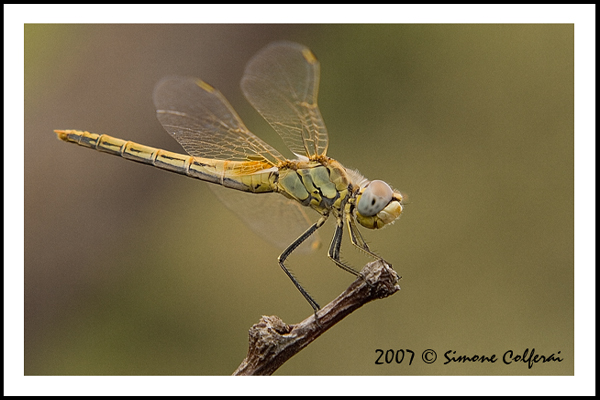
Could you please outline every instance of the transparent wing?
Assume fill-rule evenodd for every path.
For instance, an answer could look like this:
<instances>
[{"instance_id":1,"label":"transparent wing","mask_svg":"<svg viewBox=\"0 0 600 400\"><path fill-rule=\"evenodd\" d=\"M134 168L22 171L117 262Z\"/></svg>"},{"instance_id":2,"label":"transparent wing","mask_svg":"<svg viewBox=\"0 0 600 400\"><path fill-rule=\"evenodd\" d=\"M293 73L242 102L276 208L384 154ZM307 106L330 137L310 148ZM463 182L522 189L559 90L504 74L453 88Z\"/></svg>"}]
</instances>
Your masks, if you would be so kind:
<instances>
[{"instance_id":1,"label":"transparent wing","mask_svg":"<svg viewBox=\"0 0 600 400\"><path fill-rule=\"evenodd\" d=\"M326 154L328 143L328 135L317 104L320 67L315 57L307 47L291 42L276 42L267 46L253 57L247 65L241 83L242 89L247 99L282 138L287 147L296 155L309 157Z\"/></svg>"},{"instance_id":2,"label":"transparent wing","mask_svg":"<svg viewBox=\"0 0 600 400\"><path fill-rule=\"evenodd\" d=\"M262 161L274 165L285 159L278 151L257 137L248 130L231 106L220 92L201 80L184 77L166 77L156 85L153 96L158 118L165 130L179 142L186 152L193 156L223 160L242 161Z\"/></svg>"},{"instance_id":3,"label":"transparent wing","mask_svg":"<svg viewBox=\"0 0 600 400\"><path fill-rule=\"evenodd\" d=\"M297 202L275 193L255 194L228 189L217 185L208 185L215 195L251 229L262 238L283 250L301 235L313 223L305 212L307 208L302 206ZM316 231L294 252L307 253L321 246L320 237Z\"/></svg>"}]
</instances>

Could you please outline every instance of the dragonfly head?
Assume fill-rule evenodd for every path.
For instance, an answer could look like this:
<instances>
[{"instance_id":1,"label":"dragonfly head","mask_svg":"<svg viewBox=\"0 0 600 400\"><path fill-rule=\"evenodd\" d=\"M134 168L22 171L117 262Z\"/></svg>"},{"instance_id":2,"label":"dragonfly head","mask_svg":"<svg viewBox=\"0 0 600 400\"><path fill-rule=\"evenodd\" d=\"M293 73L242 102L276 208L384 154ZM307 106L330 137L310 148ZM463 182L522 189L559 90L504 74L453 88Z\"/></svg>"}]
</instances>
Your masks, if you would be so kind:
<instances>
[{"instance_id":1,"label":"dragonfly head","mask_svg":"<svg viewBox=\"0 0 600 400\"><path fill-rule=\"evenodd\" d=\"M403 198L400 192L392 190L388 184L380 180L374 180L361 188L357 197L356 218L361 225L370 229L379 229L394 222L401 214L403 210Z\"/></svg>"}]
</instances>

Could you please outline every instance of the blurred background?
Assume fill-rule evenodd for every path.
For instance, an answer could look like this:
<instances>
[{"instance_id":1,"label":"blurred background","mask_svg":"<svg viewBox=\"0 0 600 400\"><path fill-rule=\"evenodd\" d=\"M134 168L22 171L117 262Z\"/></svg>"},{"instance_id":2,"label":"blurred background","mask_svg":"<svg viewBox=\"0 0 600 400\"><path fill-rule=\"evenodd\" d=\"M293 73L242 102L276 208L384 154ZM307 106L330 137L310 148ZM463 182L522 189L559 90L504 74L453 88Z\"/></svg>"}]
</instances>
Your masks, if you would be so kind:
<instances>
[{"instance_id":1,"label":"blurred background","mask_svg":"<svg viewBox=\"0 0 600 400\"><path fill-rule=\"evenodd\" d=\"M388 260L402 277L400 293L360 308L281 367L276 375L572 375L574 338L574 222L573 25L87 25L28 25L25 29L25 375L230 375L246 355L248 330L263 315L277 315L289 324L298 323L313 312L276 263L280 250L261 240L216 199L205 183L58 141L53 129L82 129L182 153L156 119L151 95L155 84L166 75L198 76L220 90L254 133L286 154L282 141L243 98L239 84L247 60L270 41L293 40L308 46L321 62L320 108L330 135L329 156L373 179L384 179L410 199L401 220L381 231L362 231L373 250ZM354 280L327 259L325 246L313 254L292 256L289 267L322 306L329 302ZM445 364L444 352L455 356L522 354L527 349L541 355L561 357L562 362L541 363ZM414 350L414 362L376 364L378 350ZM354 249L346 238L342 248L344 259L359 269L369 260ZM419 357L427 348L437 351L438 361L427 365ZM332 221L320 232L326 242L332 236Z\"/></svg>"}]
</instances>

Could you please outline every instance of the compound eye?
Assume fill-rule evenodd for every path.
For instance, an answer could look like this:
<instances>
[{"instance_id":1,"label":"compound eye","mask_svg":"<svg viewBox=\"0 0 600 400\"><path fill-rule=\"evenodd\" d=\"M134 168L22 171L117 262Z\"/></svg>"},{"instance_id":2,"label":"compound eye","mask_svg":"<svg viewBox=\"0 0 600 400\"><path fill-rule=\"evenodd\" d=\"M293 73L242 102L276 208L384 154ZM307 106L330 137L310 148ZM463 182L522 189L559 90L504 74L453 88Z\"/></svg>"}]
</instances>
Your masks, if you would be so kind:
<instances>
[{"instance_id":1,"label":"compound eye","mask_svg":"<svg viewBox=\"0 0 600 400\"><path fill-rule=\"evenodd\" d=\"M374 216L386 207L392 199L393 192L390 186L386 183L380 180L375 180L370 182L363 192L357 206L357 211L365 217Z\"/></svg>"}]
</instances>

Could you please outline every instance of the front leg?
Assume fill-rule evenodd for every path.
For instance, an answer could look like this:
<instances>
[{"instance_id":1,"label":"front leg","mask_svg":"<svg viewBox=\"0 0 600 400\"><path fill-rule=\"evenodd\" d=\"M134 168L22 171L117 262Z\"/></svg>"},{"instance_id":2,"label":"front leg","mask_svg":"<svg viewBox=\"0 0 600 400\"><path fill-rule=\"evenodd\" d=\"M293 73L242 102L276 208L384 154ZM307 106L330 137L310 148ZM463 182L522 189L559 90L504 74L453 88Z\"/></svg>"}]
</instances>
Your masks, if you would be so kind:
<instances>
[{"instance_id":1,"label":"front leg","mask_svg":"<svg viewBox=\"0 0 600 400\"><path fill-rule=\"evenodd\" d=\"M361 234L352 216L351 212L347 211L349 212L345 212L344 215L352 244L369 255L376 259L384 261L381 256L378 255L371 251L368 246Z\"/></svg>"}]
</instances>

